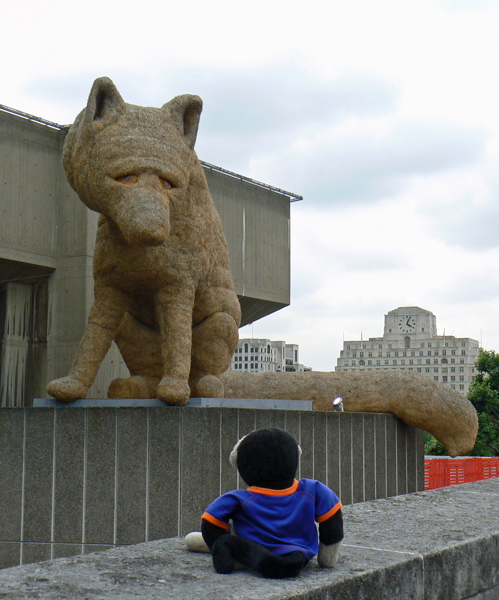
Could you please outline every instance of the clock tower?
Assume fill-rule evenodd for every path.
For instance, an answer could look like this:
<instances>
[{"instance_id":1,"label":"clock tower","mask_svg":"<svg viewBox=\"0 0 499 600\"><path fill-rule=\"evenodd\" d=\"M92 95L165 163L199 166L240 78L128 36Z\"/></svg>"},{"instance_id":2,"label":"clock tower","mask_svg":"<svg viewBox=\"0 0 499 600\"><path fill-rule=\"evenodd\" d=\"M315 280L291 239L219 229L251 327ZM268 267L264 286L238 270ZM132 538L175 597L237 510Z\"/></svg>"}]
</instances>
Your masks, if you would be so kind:
<instances>
[{"instance_id":1,"label":"clock tower","mask_svg":"<svg viewBox=\"0 0 499 600\"><path fill-rule=\"evenodd\" d=\"M384 338L395 340L408 335L414 340L421 339L426 339L437 335L436 324L436 317L429 311L416 307L400 307L389 312L385 315Z\"/></svg>"}]
</instances>

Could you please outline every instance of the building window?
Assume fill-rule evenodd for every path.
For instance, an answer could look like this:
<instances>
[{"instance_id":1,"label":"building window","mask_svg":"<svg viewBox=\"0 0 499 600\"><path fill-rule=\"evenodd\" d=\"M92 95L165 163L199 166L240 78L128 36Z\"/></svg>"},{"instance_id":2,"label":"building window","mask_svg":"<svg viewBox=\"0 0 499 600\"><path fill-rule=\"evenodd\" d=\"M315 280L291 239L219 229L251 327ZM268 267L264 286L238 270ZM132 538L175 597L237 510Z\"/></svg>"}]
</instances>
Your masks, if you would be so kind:
<instances>
[{"instance_id":1,"label":"building window","mask_svg":"<svg viewBox=\"0 0 499 600\"><path fill-rule=\"evenodd\" d=\"M410 338L411 337L407 336L404 338L405 348L410 348Z\"/></svg>"},{"instance_id":2,"label":"building window","mask_svg":"<svg viewBox=\"0 0 499 600\"><path fill-rule=\"evenodd\" d=\"M438 359L435 359L433 360L434 364L438 364Z\"/></svg>"},{"instance_id":3,"label":"building window","mask_svg":"<svg viewBox=\"0 0 499 600\"><path fill-rule=\"evenodd\" d=\"M417 369L417 372L421 373L422 370L419 366Z\"/></svg>"},{"instance_id":4,"label":"building window","mask_svg":"<svg viewBox=\"0 0 499 600\"><path fill-rule=\"evenodd\" d=\"M447 381L447 376L443 376L442 379L445 384Z\"/></svg>"},{"instance_id":5,"label":"building window","mask_svg":"<svg viewBox=\"0 0 499 600\"><path fill-rule=\"evenodd\" d=\"M434 381L437 381L438 383L438 376L434 376Z\"/></svg>"}]
</instances>

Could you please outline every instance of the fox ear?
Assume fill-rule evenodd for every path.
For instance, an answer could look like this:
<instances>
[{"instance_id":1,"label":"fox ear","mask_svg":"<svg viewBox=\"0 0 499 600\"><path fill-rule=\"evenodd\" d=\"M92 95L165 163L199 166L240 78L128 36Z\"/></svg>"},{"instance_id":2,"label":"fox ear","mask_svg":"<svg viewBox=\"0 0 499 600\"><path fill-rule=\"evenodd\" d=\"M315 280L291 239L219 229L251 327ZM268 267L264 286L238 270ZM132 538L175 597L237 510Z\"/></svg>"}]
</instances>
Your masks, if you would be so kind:
<instances>
[{"instance_id":1,"label":"fox ear","mask_svg":"<svg viewBox=\"0 0 499 600\"><path fill-rule=\"evenodd\" d=\"M188 147L193 150L196 141L197 133L203 104L200 96L185 94L174 98L169 102L163 106L163 110L167 110L173 118L178 129Z\"/></svg>"},{"instance_id":2,"label":"fox ear","mask_svg":"<svg viewBox=\"0 0 499 600\"><path fill-rule=\"evenodd\" d=\"M126 107L125 103L111 79L107 77L102 77L95 80L91 89L86 108L85 120L87 124L95 123L99 123L104 126L113 122L125 111Z\"/></svg>"}]
</instances>

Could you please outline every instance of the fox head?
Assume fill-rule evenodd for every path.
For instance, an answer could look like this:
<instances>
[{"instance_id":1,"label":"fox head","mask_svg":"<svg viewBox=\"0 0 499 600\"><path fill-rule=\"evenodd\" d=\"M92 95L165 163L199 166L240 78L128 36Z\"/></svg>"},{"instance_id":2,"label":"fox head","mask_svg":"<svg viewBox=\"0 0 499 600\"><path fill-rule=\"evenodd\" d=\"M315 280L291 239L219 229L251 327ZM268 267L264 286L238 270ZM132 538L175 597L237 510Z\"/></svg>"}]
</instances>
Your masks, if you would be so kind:
<instances>
[{"instance_id":1,"label":"fox head","mask_svg":"<svg viewBox=\"0 0 499 600\"><path fill-rule=\"evenodd\" d=\"M161 244L170 233L170 208L172 202L181 202L185 196L193 166L198 162L194 149L203 101L198 96L190 95L177 96L160 108L141 107L125 103L114 84L108 77L96 79L92 87L86 108L78 115L67 136L63 152L63 164L70 184L89 208L103 214L114 223L127 243L133 245Z\"/></svg>"}]
</instances>

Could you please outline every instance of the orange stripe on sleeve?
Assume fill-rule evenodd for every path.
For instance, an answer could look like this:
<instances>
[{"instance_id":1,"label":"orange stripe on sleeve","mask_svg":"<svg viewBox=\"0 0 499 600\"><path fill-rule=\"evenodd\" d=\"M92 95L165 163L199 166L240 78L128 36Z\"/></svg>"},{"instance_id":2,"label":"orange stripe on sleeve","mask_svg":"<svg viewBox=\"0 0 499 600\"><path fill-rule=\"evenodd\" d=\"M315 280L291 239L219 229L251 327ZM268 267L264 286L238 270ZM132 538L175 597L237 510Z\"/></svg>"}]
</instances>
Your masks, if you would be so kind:
<instances>
[{"instance_id":1,"label":"orange stripe on sleeve","mask_svg":"<svg viewBox=\"0 0 499 600\"><path fill-rule=\"evenodd\" d=\"M342 506L341 502L338 502L332 509L325 514L317 518L316 521L319 523L323 522L327 520L340 510Z\"/></svg>"},{"instance_id":2,"label":"orange stripe on sleeve","mask_svg":"<svg viewBox=\"0 0 499 600\"><path fill-rule=\"evenodd\" d=\"M216 526L225 530L228 530L228 524L224 523L224 522L217 519L208 513L206 511L202 516L202 520L206 520Z\"/></svg>"}]
</instances>

